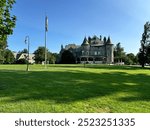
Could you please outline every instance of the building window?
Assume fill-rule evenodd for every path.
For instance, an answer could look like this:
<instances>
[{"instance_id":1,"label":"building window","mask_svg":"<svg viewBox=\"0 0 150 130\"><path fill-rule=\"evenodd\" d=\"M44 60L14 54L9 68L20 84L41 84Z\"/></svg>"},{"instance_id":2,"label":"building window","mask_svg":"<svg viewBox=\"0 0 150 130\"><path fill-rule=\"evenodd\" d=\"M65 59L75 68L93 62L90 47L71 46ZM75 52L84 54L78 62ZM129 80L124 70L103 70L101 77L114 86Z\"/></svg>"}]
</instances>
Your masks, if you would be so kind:
<instances>
[{"instance_id":1,"label":"building window","mask_svg":"<svg viewBox=\"0 0 150 130\"><path fill-rule=\"evenodd\" d=\"M84 55L84 51L82 51L82 55Z\"/></svg>"},{"instance_id":2,"label":"building window","mask_svg":"<svg viewBox=\"0 0 150 130\"><path fill-rule=\"evenodd\" d=\"M87 50L86 55L89 55L89 52Z\"/></svg>"},{"instance_id":3,"label":"building window","mask_svg":"<svg viewBox=\"0 0 150 130\"><path fill-rule=\"evenodd\" d=\"M96 52L95 50L94 55L97 55L97 51Z\"/></svg>"},{"instance_id":4,"label":"building window","mask_svg":"<svg viewBox=\"0 0 150 130\"><path fill-rule=\"evenodd\" d=\"M98 55L101 55L101 53L102 52L98 51Z\"/></svg>"}]
</instances>

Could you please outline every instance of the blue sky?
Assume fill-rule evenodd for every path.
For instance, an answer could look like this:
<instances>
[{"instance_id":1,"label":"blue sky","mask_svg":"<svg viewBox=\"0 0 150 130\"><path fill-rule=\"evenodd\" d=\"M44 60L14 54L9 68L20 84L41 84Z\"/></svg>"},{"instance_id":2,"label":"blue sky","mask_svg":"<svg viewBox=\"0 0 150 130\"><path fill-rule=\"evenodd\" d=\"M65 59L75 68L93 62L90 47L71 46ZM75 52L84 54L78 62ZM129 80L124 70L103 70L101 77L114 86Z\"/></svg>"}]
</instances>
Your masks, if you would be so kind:
<instances>
[{"instance_id":1,"label":"blue sky","mask_svg":"<svg viewBox=\"0 0 150 130\"><path fill-rule=\"evenodd\" d=\"M14 34L9 36L8 41L8 48L14 51L22 50L28 46L24 44L25 36L29 35L30 39L30 51L33 52L40 46L44 46L45 17L45 13L48 17L49 21L49 29L47 39L47 45L48 49L52 52L59 52L60 50L61 44L66 45L70 43L75 43L80 46L85 36L91 36L95 35L100 36L110 36L113 43L116 44L120 42L126 53L132 53L136 54L138 52L140 45L141 36L143 32L143 27L146 22L150 20L150 7L149 9L150 1L148 0L17 0L11 13L17 16L16 28L14 30Z\"/></svg>"}]
</instances>

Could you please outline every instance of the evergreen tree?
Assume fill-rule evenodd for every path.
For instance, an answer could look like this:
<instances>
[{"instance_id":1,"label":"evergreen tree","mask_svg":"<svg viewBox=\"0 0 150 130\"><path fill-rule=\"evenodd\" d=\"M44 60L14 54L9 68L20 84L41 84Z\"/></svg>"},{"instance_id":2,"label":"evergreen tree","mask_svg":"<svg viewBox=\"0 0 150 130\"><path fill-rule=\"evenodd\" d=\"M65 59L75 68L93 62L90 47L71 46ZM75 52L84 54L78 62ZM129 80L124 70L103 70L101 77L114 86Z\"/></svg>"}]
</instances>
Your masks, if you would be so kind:
<instances>
[{"instance_id":1,"label":"evergreen tree","mask_svg":"<svg viewBox=\"0 0 150 130\"><path fill-rule=\"evenodd\" d=\"M150 66L150 43L147 47L147 62Z\"/></svg>"},{"instance_id":2,"label":"evergreen tree","mask_svg":"<svg viewBox=\"0 0 150 130\"><path fill-rule=\"evenodd\" d=\"M147 23L144 25L144 33L142 35L141 46L138 56L139 62L144 69L145 64L149 61L149 52L150 38L150 23L149 22L145 22Z\"/></svg>"}]
</instances>

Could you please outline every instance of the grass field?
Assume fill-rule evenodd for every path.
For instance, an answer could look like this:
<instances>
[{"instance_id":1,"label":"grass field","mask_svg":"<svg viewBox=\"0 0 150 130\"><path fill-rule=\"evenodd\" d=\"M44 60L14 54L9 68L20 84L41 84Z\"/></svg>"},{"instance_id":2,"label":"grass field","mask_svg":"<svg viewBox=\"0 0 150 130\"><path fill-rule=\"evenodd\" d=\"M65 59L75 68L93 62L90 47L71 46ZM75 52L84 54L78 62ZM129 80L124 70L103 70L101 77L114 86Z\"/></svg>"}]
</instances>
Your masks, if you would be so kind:
<instances>
[{"instance_id":1,"label":"grass field","mask_svg":"<svg viewBox=\"0 0 150 130\"><path fill-rule=\"evenodd\" d=\"M46 70L43 65L31 65L29 73L25 71L26 67L25 65L0 65L0 112L35 112L39 113L44 112L98 112L116 113L120 112L123 113L127 112L136 113L142 112L143 113L150 113L150 69L142 69L134 67L124 66L115 66L93 65L86 65L86 69L81 65L49 65Z\"/></svg>"}]
</instances>

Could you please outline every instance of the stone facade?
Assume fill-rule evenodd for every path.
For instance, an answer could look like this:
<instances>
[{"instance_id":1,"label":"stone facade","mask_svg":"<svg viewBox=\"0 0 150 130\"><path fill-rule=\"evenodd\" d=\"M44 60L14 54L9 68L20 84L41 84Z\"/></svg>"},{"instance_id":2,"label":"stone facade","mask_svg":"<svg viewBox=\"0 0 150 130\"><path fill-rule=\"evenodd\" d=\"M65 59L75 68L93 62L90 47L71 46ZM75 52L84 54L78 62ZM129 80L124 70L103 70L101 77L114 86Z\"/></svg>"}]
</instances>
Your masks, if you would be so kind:
<instances>
[{"instance_id":1,"label":"stone facade","mask_svg":"<svg viewBox=\"0 0 150 130\"><path fill-rule=\"evenodd\" d=\"M108 40L105 36L102 41L102 37L98 38L97 36L92 37L94 38L88 37L88 39L85 37L81 46L77 46L76 44L70 44L65 46L65 48L61 47L60 55L64 52L62 51L68 50L73 53L74 56L76 60L76 63L91 63L100 64L104 63L109 64L113 64L114 62L114 46L111 42L110 37L108 37Z\"/></svg>"}]
</instances>

